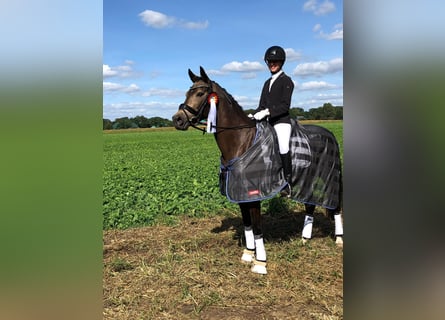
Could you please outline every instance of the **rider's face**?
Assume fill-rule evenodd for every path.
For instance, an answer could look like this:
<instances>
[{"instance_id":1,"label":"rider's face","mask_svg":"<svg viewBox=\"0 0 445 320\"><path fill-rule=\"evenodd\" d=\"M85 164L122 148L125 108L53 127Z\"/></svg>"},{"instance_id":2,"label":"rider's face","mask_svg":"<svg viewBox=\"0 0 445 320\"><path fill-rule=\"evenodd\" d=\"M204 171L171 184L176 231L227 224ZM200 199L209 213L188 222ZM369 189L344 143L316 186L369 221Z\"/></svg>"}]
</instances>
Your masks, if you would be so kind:
<instances>
[{"instance_id":1,"label":"rider's face","mask_svg":"<svg viewBox=\"0 0 445 320\"><path fill-rule=\"evenodd\" d=\"M283 62L281 61L276 61L270 60L268 61L267 62L268 66L271 73L275 73L279 71L281 68L283 64Z\"/></svg>"}]
</instances>

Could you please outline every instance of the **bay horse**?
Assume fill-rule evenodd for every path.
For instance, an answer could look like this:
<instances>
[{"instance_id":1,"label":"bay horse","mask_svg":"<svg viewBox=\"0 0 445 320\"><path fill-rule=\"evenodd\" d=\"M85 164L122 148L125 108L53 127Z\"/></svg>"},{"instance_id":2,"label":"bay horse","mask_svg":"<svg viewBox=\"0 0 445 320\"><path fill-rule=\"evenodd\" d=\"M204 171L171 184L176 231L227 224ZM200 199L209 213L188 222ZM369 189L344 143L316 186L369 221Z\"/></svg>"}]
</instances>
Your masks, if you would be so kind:
<instances>
[{"instance_id":1,"label":"bay horse","mask_svg":"<svg viewBox=\"0 0 445 320\"><path fill-rule=\"evenodd\" d=\"M202 131L207 132L198 126L201 120L214 121L209 125L214 132L214 136L221 153L221 167L227 166L234 159L238 159L246 153L252 145L258 130L257 122L245 114L242 108L234 98L223 88L209 78L204 69L200 66L200 76L196 75L189 69L188 74L193 83L186 95L184 103L180 104L179 109L172 117L175 128L179 130L186 130L191 126ZM260 274L267 274L266 261L266 252L264 246L262 226L261 203L260 200L238 202L242 217L246 247L243 251L240 262L252 264L251 271ZM342 246L343 227L340 213L341 189L335 207L325 206L330 218L335 221L335 232L337 245ZM316 205L324 205L320 203L312 203L308 201L299 201L304 203L306 212L302 235L302 241L304 242L311 238L314 210ZM311 131L316 131L318 135L330 135L330 140L334 139L335 151L339 162L338 144L332 134L327 129L313 125L303 125L304 130ZM336 169L331 165L330 171L337 170L340 174L339 183L341 187L341 169L337 164ZM293 172L298 175L298 170ZM214 114L212 120L210 114ZM213 111L211 107L213 101Z\"/></svg>"}]
</instances>

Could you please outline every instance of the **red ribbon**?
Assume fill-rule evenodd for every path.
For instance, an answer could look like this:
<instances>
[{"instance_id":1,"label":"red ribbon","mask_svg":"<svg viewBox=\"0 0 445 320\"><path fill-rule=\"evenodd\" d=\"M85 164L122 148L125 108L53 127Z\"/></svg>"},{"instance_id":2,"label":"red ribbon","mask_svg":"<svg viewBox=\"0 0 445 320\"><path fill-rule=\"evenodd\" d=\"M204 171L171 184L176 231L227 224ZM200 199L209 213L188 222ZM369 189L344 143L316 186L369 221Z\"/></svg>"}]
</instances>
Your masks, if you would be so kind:
<instances>
[{"instance_id":1,"label":"red ribbon","mask_svg":"<svg viewBox=\"0 0 445 320\"><path fill-rule=\"evenodd\" d=\"M218 105L219 98L218 100L218 95L215 93L211 93L210 95L209 93L208 99L208 103L211 103L211 100L214 99L216 105L217 103Z\"/></svg>"}]
</instances>

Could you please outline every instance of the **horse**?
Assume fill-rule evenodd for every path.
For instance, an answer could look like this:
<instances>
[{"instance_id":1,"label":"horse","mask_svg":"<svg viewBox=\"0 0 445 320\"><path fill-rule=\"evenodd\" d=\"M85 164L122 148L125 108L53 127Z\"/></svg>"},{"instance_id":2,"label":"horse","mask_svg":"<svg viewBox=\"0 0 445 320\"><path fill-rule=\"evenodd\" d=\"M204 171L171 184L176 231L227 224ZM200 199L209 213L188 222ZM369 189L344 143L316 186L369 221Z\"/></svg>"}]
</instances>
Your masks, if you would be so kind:
<instances>
[{"instance_id":1,"label":"horse","mask_svg":"<svg viewBox=\"0 0 445 320\"><path fill-rule=\"evenodd\" d=\"M207 132L213 132L216 143L221 153L221 169L229 166L234 159L238 159L251 149L259 129L258 122L247 115L235 99L223 88L217 83L209 78L203 67L200 67L200 76L196 75L188 68L188 74L193 84L186 93L185 101L180 105L178 111L171 117L176 130L187 130L190 126L202 131L206 132L203 128L199 127L200 122L207 119ZM251 264L251 271L258 274L267 274L267 260L263 237L261 207L261 199L257 198L252 200L238 201L239 207L241 212L246 246L243 250L241 258L242 263ZM341 167L333 169L339 171L339 182L340 187L334 207L308 201L297 199L296 200L304 203L306 212L304 225L302 231L302 239L303 243L311 239L313 220L313 215L316 205L324 206L328 213L330 218L335 221L335 230L336 242L338 246L343 246L343 229L341 211ZM339 154L337 141L330 131L320 126L312 125L298 125L308 132L315 131L318 136L329 136L331 140L334 139L335 151L339 162ZM293 170L294 174L298 174L298 170ZM221 193L225 194L220 185Z\"/></svg>"}]
</instances>

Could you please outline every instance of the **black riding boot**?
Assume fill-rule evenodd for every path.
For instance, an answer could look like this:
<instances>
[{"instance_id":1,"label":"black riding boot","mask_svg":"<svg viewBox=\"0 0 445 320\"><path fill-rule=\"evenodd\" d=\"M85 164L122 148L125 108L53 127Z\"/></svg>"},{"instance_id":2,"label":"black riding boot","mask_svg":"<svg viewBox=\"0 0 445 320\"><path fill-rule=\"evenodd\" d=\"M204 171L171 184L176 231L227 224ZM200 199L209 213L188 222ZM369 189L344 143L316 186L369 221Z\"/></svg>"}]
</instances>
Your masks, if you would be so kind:
<instances>
[{"instance_id":1,"label":"black riding boot","mask_svg":"<svg viewBox=\"0 0 445 320\"><path fill-rule=\"evenodd\" d=\"M291 196L292 169L292 161L290 151L288 153L284 154L280 154L281 159L283 168L284 177L285 179L288 183L286 187L281 191L281 196L290 198Z\"/></svg>"}]
</instances>

